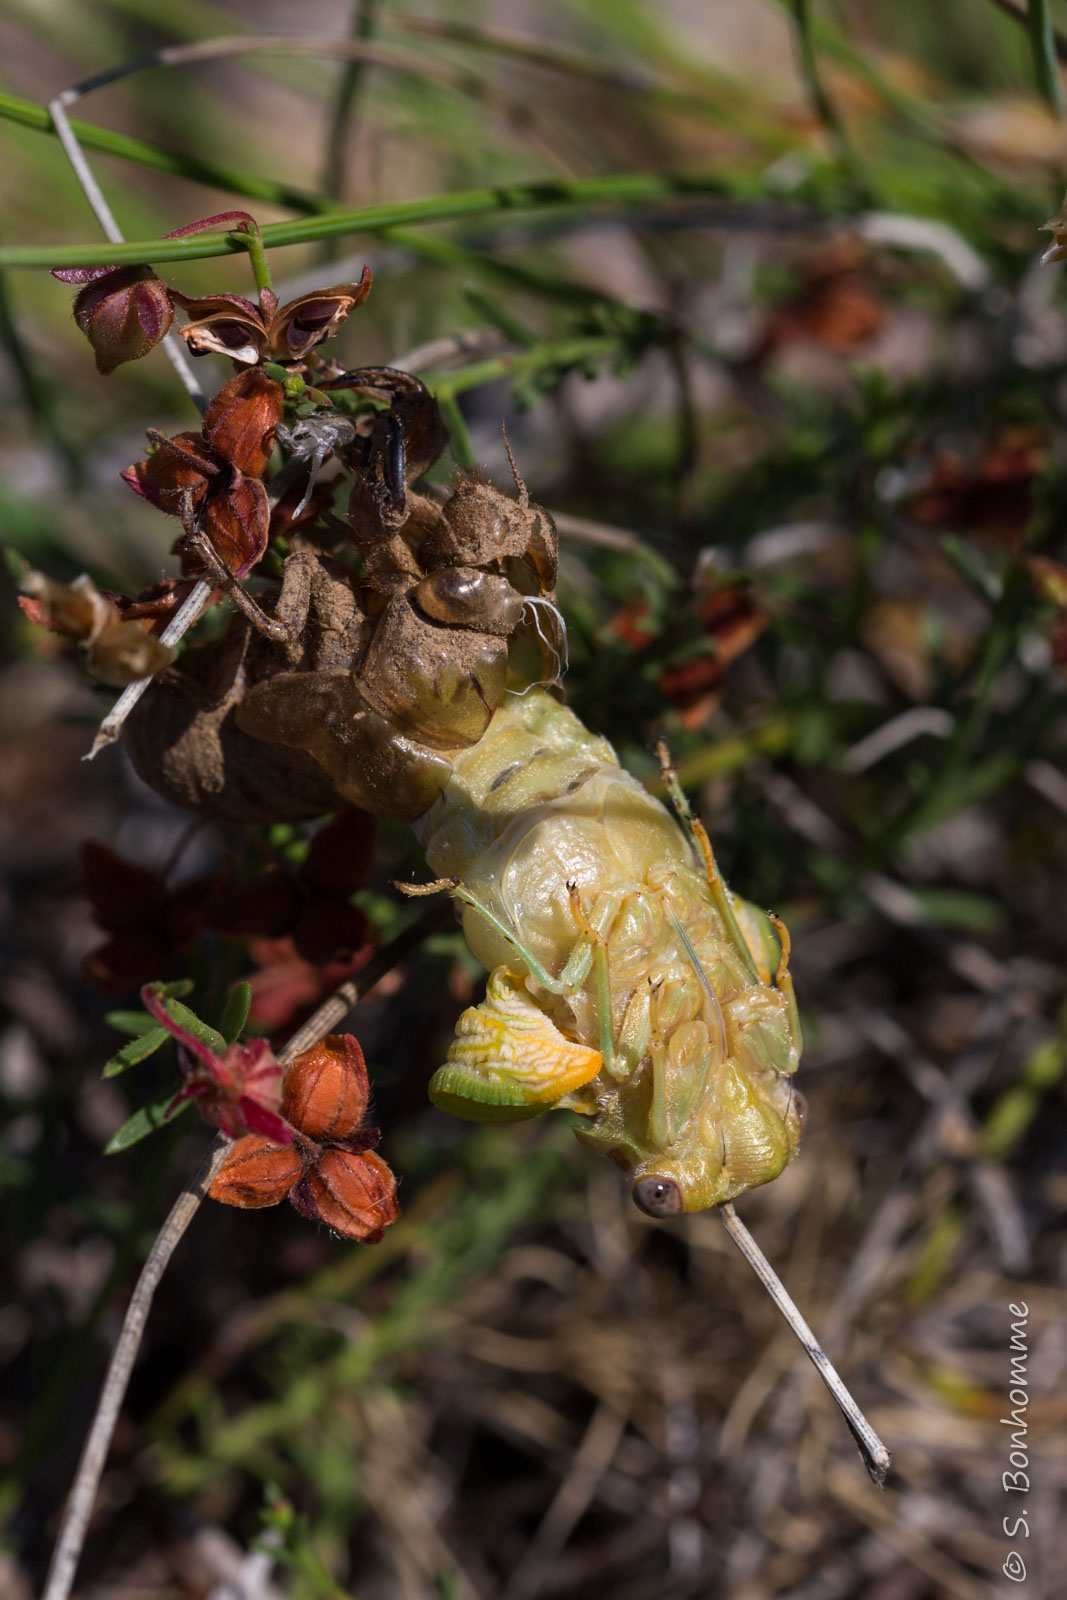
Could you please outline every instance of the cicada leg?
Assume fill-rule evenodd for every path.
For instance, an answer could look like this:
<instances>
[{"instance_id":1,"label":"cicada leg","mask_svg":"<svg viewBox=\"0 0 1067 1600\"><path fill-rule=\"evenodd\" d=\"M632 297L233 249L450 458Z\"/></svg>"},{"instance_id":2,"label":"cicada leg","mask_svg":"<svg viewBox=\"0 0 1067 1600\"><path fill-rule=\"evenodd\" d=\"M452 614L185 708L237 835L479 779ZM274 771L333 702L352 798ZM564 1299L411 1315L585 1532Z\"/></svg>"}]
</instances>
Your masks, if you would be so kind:
<instances>
[{"instance_id":1,"label":"cicada leg","mask_svg":"<svg viewBox=\"0 0 1067 1600\"><path fill-rule=\"evenodd\" d=\"M458 879L444 878L420 885L397 882L393 885L407 896L420 896L446 892L453 898L475 910L515 951L535 981L549 993L565 997L584 982L594 961L594 942L582 932L558 978L553 976L523 943L513 929L508 926Z\"/></svg>"},{"instance_id":2,"label":"cicada leg","mask_svg":"<svg viewBox=\"0 0 1067 1600\"><path fill-rule=\"evenodd\" d=\"M616 1076L615 1070L612 1005L607 943L604 933L590 923L577 884L572 880L567 883L572 915L591 952L596 981L598 1032L603 1067L612 1077ZM612 917L617 907L609 907L605 908Z\"/></svg>"},{"instance_id":3,"label":"cicada leg","mask_svg":"<svg viewBox=\"0 0 1067 1600\"><path fill-rule=\"evenodd\" d=\"M688 830L702 858L713 903L736 950L741 956L753 977L759 981L759 973L756 961L737 919L730 893L719 872L710 839L700 819L695 816L679 782L665 742L661 741L657 748L663 779L672 803L679 817Z\"/></svg>"},{"instance_id":4,"label":"cicada leg","mask_svg":"<svg viewBox=\"0 0 1067 1600\"><path fill-rule=\"evenodd\" d=\"M612 1078L626 1078L632 1070L633 1050L626 1052L629 1060L616 1060L607 936L628 889L613 890L599 897L592 919L587 912L576 882L567 882L571 910L579 935L558 977L551 975L508 926L457 879L440 879L424 885L396 884L405 895L421 895L444 892L471 907L510 944L537 984L550 993L565 997L583 984L592 968L595 974L598 1041L602 1067ZM641 1035L641 1050L648 1038L647 1003L644 1018L629 1019L629 1029ZM629 1012L622 1027L626 1038Z\"/></svg>"},{"instance_id":5,"label":"cicada leg","mask_svg":"<svg viewBox=\"0 0 1067 1600\"><path fill-rule=\"evenodd\" d=\"M772 912L768 914L778 936L780 952L775 979L776 986L786 999L791 1037L798 1058L803 1048L803 1034L791 975L788 966L791 949L791 940L787 927L781 918Z\"/></svg>"}]
</instances>

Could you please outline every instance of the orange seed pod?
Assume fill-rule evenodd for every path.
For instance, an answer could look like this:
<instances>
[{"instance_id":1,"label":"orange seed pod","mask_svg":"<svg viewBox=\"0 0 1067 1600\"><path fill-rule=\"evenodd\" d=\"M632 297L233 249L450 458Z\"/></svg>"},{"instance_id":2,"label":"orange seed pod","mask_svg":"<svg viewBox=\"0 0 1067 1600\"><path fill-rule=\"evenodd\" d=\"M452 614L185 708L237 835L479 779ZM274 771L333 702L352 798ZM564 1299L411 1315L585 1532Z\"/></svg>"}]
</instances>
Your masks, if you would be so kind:
<instances>
[{"instance_id":1,"label":"orange seed pod","mask_svg":"<svg viewBox=\"0 0 1067 1600\"><path fill-rule=\"evenodd\" d=\"M362 1051L354 1036L330 1034L295 1059L287 1074L283 1095L283 1114L290 1123L308 1137L319 1141L343 1139L358 1128L366 1112L369 1089L366 1067Z\"/></svg>"},{"instance_id":2,"label":"orange seed pod","mask_svg":"<svg viewBox=\"0 0 1067 1600\"><path fill-rule=\"evenodd\" d=\"M233 1143L209 1190L210 1197L223 1203L246 1209L258 1209L278 1204L286 1197L301 1175L302 1159L292 1146L280 1147L257 1135L246 1135Z\"/></svg>"},{"instance_id":3,"label":"orange seed pod","mask_svg":"<svg viewBox=\"0 0 1067 1600\"><path fill-rule=\"evenodd\" d=\"M296 1209L313 1220L320 1220L337 1234L364 1242L378 1242L387 1226L400 1216L394 1176L384 1160L372 1152L354 1153L335 1148L327 1151L318 1163L292 1191L291 1200Z\"/></svg>"}]
</instances>

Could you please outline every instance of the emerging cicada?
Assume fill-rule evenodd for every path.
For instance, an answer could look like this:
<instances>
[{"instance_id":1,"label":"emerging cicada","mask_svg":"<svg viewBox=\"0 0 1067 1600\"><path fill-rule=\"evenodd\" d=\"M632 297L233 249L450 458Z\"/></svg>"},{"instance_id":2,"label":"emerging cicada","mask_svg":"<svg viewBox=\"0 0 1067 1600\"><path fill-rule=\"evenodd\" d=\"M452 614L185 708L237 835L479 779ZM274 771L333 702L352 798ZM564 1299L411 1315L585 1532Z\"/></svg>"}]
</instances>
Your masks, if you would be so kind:
<instances>
[{"instance_id":1,"label":"emerging cicada","mask_svg":"<svg viewBox=\"0 0 1067 1600\"><path fill-rule=\"evenodd\" d=\"M555 604L556 533L548 514L530 505L520 480L517 503L477 476L460 477L443 507L410 488L446 438L435 405L418 381L386 369L352 375L393 401L343 460L354 472L347 536L362 557L364 576L357 583L323 536L295 544L273 612L259 615L246 596L230 642L192 652L147 693L129 727L133 756L143 777L183 803L224 816L263 820L307 816L348 803L413 821L438 881L408 892L452 892L471 948L491 973L485 999L462 1015L454 1044L429 1089L437 1106L470 1119L515 1120L564 1106L585 1118L577 1136L628 1172L637 1205L655 1217L700 1210L773 1178L797 1151L802 1105L791 1084L801 1045L784 926L732 897L719 876L705 832L688 818L693 845L665 807L620 767L612 749L565 707L557 684L563 629ZM197 663L219 662L228 649L231 666L222 689L198 699Z\"/></svg>"},{"instance_id":2,"label":"emerging cicada","mask_svg":"<svg viewBox=\"0 0 1067 1600\"><path fill-rule=\"evenodd\" d=\"M797 1151L803 1105L791 1086L801 1044L784 927L729 895L699 823L689 823L703 856L703 871L695 867L689 843L665 807L619 766L613 750L545 689L506 695L484 739L457 757L446 791L416 827L432 867L461 904L465 936L477 958L491 970L486 999L462 1015L447 1061L430 1083L436 1105L471 1119L512 1120L564 1106L589 1119L576 1136L627 1172L637 1206L654 1217L701 1210L775 1177Z\"/></svg>"}]
</instances>

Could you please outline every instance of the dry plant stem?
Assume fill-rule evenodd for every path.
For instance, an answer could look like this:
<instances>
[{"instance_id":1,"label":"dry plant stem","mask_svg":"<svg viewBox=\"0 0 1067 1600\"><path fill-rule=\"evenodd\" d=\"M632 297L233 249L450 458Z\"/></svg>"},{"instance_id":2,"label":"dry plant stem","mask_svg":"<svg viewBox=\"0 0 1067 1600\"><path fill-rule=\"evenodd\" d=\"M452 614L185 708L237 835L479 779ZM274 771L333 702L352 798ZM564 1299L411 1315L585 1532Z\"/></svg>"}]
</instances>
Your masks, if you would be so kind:
<instances>
[{"instance_id":1,"label":"dry plant stem","mask_svg":"<svg viewBox=\"0 0 1067 1600\"><path fill-rule=\"evenodd\" d=\"M123 236L73 131L65 108L76 101L85 91L84 87L74 87L63 92L50 103L49 109L57 134L85 196L107 238L116 243L123 242ZM85 759L91 759L103 748L116 740L123 723L151 682L149 677L127 686L101 726ZM200 615L211 593L209 584L198 582L160 637L163 644L173 646ZM207 410L207 398L192 369L181 341L169 333L163 340L163 347L176 373L202 416Z\"/></svg>"},{"instance_id":2,"label":"dry plant stem","mask_svg":"<svg viewBox=\"0 0 1067 1600\"><path fill-rule=\"evenodd\" d=\"M41 1600L68 1600L100 1481L156 1288L177 1246L195 1214L225 1156L230 1142L219 1136L195 1175L183 1190L157 1236L133 1292L101 1391L94 1418L79 1464Z\"/></svg>"},{"instance_id":3,"label":"dry plant stem","mask_svg":"<svg viewBox=\"0 0 1067 1600\"><path fill-rule=\"evenodd\" d=\"M172 1255L196 1213L228 1151L231 1142L220 1135L196 1173L183 1190L155 1239L132 1295L101 1391L94 1419L80 1459L41 1600L68 1600L99 1485L155 1292ZM347 1013L444 919L438 906L431 913L418 919L324 1002L278 1053L285 1066L335 1028Z\"/></svg>"},{"instance_id":4,"label":"dry plant stem","mask_svg":"<svg viewBox=\"0 0 1067 1600\"><path fill-rule=\"evenodd\" d=\"M481 99L485 106L510 122L534 134L544 154L568 174L572 168L547 122L533 115L528 104L467 69L458 73L448 62L411 54L400 48L362 37L296 33L227 35L161 47L82 81L58 98L66 104L131 75L153 67L170 68L234 56L264 53L319 55L364 66L376 66L419 81L438 82L461 97Z\"/></svg>"},{"instance_id":5,"label":"dry plant stem","mask_svg":"<svg viewBox=\"0 0 1067 1600\"><path fill-rule=\"evenodd\" d=\"M85 91L84 86L77 86L64 91L49 104L49 110L59 139L88 202L109 242L124 243L124 237L98 184L71 126L65 107L78 100ZM208 401L189 362L181 342L174 334L168 334L161 343L177 375L202 415L206 412Z\"/></svg>"},{"instance_id":6,"label":"dry plant stem","mask_svg":"<svg viewBox=\"0 0 1067 1600\"><path fill-rule=\"evenodd\" d=\"M117 740L124 722L153 680L148 676L129 684L123 691L101 724L90 749L82 759L91 760L104 748ZM201 579L196 584L160 636L160 642L169 647L175 645L189 628L199 619L211 596L212 586Z\"/></svg>"},{"instance_id":7,"label":"dry plant stem","mask_svg":"<svg viewBox=\"0 0 1067 1600\"><path fill-rule=\"evenodd\" d=\"M861 1412L779 1278L738 1216L732 1204L728 1201L718 1208L721 1220L732 1240L752 1268L799 1341L840 1410L858 1446L871 1479L879 1487L883 1486L891 1464L891 1455Z\"/></svg>"}]
</instances>

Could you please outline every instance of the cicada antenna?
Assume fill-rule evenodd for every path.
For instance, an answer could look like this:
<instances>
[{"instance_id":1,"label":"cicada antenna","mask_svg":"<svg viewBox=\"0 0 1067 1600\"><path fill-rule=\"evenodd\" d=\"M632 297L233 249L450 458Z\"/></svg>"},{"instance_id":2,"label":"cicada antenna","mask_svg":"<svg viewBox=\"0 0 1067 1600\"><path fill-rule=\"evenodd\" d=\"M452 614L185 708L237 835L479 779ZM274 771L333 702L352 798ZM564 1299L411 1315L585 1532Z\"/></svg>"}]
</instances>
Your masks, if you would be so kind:
<instances>
[{"instance_id":1,"label":"cicada antenna","mask_svg":"<svg viewBox=\"0 0 1067 1600\"><path fill-rule=\"evenodd\" d=\"M527 509L529 505L529 496L527 487L517 467L507 434L506 425L502 423L502 435L505 448L518 492L518 504L523 509Z\"/></svg>"},{"instance_id":2,"label":"cicada antenna","mask_svg":"<svg viewBox=\"0 0 1067 1600\"><path fill-rule=\"evenodd\" d=\"M800 1343L838 1407L859 1449L869 1475L876 1485L883 1486L891 1464L891 1454L861 1411L793 1300L756 1242L738 1216L731 1202L725 1202L716 1209L731 1239L753 1270Z\"/></svg>"}]
</instances>

